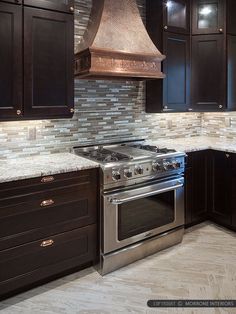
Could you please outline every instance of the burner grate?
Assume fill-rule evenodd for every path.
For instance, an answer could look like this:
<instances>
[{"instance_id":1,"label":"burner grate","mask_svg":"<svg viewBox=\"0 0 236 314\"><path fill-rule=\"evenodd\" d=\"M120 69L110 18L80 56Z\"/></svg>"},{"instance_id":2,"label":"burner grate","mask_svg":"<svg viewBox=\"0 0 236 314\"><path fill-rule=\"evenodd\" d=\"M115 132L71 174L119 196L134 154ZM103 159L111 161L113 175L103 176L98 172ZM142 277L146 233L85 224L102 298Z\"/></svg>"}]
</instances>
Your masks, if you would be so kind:
<instances>
[{"instance_id":1,"label":"burner grate","mask_svg":"<svg viewBox=\"0 0 236 314\"><path fill-rule=\"evenodd\" d=\"M152 145L137 144L133 144L135 145L132 145L132 147L144 150L153 152L161 154L165 154L175 152L175 150L174 149L160 148L156 146Z\"/></svg>"},{"instance_id":2,"label":"burner grate","mask_svg":"<svg viewBox=\"0 0 236 314\"><path fill-rule=\"evenodd\" d=\"M85 151L83 152L83 156L86 157L93 159L97 161L109 163L110 162L126 161L131 159L127 156L123 154L115 152L102 148L97 148L99 149L89 151Z\"/></svg>"}]
</instances>

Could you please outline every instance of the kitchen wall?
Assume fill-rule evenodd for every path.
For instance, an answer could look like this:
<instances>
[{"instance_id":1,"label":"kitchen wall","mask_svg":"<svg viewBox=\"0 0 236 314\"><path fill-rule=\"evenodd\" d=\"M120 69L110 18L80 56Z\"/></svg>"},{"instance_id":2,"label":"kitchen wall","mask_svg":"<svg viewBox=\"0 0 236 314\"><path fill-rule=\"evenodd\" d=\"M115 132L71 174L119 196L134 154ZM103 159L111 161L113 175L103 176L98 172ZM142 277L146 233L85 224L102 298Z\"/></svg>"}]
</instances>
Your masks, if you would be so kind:
<instances>
[{"instance_id":1,"label":"kitchen wall","mask_svg":"<svg viewBox=\"0 0 236 314\"><path fill-rule=\"evenodd\" d=\"M236 138L236 112L228 112L224 113L204 113L202 116L202 134L205 135L222 138L231 139L231 140Z\"/></svg>"},{"instance_id":2,"label":"kitchen wall","mask_svg":"<svg viewBox=\"0 0 236 314\"><path fill-rule=\"evenodd\" d=\"M150 138L155 139L169 137L195 136L201 134L202 114L194 113L172 114L147 114L144 112L145 100L145 85L141 82L86 81L75 80L75 114L73 119L59 120L52 120L17 122L4 122L0 123L0 159L9 158L21 157L38 154L45 154L69 151L72 146L96 142L113 141L117 141L129 139ZM92 0L76 0L76 17L75 22L76 44L80 39L86 29L89 16ZM214 123L206 118L204 121L204 132L208 132L208 128L213 134ZM138 0L139 7L142 15L144 14L145 0Z\"/></svg>"}]
</instances>

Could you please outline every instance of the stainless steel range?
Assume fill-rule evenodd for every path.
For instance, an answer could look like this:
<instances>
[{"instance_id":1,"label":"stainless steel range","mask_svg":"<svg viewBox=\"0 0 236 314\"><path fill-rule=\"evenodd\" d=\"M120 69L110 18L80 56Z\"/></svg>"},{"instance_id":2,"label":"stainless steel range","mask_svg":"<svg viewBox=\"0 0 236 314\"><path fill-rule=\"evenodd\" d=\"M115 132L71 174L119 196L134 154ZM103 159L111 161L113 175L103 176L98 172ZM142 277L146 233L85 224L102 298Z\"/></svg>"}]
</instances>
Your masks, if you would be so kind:
<instances>
[{"instance_id":1,"label":"stainless steel range","mask_svg":"<svg viewBox=\"0 0 236 314\"><path fill-rule=\"evenodd\" d=\"M100 247L100 273L103 275L132 262L182 241L184 229L184 180L185 154L183 153L144 144L144 140L119 144L81 147L73 148L76 154L100 163L100 190L101 210L100 219L101 224Z\"/></svg>"}]
</instances>

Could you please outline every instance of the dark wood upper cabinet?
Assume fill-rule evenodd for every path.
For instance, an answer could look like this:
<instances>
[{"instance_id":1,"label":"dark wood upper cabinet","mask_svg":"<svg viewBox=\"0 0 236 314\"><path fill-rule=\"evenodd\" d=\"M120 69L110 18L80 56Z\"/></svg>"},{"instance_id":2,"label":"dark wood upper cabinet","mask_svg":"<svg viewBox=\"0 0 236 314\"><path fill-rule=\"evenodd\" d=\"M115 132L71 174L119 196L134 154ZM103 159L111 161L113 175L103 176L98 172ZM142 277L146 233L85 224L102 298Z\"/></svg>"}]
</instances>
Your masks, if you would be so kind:
<instances>
[{"instance_id":1,"label":"dark wood upper cabinet","mask_svg":"<svg viewBox=\"0 0 236 314\"><path fill-rule=\"evenodd\" d=\"M74 18L73 15L38 9L26 7L24 9L24 95L25 117L61 117L72 116L74 105L74 89L73 66L73 22Z\"/></svg>"},{"instance_id":2,"label":"dark wood upper cabinet","mask_svg":"<svg viewBox=\"0 0 236 314\"><path fill-rule=\"evenodd\" d=\"M216 110L221 110L225 108L226 77L225 66L225 45L224 36L220 35L200 35L192 37L192 108L196 111Z\"/></svg>"},{"instance_id":3,"label":"dark wood upper cabinet","mask_svg":"<svg viewBox=\"0 0 236 314\"><path fill-rule=\"evenodd\" d=\"M166 58L163 64L163 71L166 75L165 80L148 81L146 85L147 96L146 103L146 112L166 112L179 111L179 112L188 110L190 102L190 38L188 35L169 33L165 32L163 35L163 51L166 56Z\"/></svg>"},{"instance_id":4,"label":"dark wood upper cabinet","mask_svg":"<svg viewBox=\"0 0 236 314\"><path fill-rule=\"evenodd\" d=\"M22 6L23 1L7 1L0 1L0 40L1 44L0 55L0 121L13 120L55 118L68 118L73 116L74 108L74 18L73 14L58 12L59 10L66 11L66 7L73 5L73 1L24 1L29 3L33 3L40 8L26 6ZM46 10L50 8L56 11Z\"/></svg>"},{"instance_id":5,"label":"dark wood upper cabinet","mask_svg":"<svg viewBox=\"0 0 236 314\"><path fill-rule=\"evenodd\" d=\"M47 9L56 11L60 11L68 13L73 13L74 11L74 0L24 0L24 4L27 5L35 7Z\"/></svg>"},{"instance_id":6,"label":"dark wood upper cabinet","mask_svg":"<svg viewBox=\"0 0 236 314\"><path fill-rule=\"evenodd\" d=\"M225 9L225 5L226 1L222 0L197 0L193 1L192 14L192 34L216 34L225 32L225 14L226 10Z\"/></svg>"},{"instance_id":7,"label":"dark wood upper cabinet","mask_svg":"<svg viewBox=\"0 0 236 314\"><path fill-rule=\"evenodd\" d=\"M21 116L22 110L22 8L16 5L0 2L0 43L1 41L0 53L0 119L13 118L17 119Z\"/></svg>"},{"instance_id":8,"label":"dark wood upper cabinet","mask_svg":"<svg viewBox=\"0 0 236 314\"><path fill-rule=\"evenodd\" d=\"M227 53L228 51L227 66L227 106L229 110L232 110L236 108L236 90L235 86L236 82L236 36L232 35L227 35Z\"/></svg>"},{"instance_id":9,"label":"dark wood upper cabinet","mask_svg":"<svg viewBox=\"0 0 236 314\"><path fill-rule=\"evenodd\" d=\"M155 0L151 0L147 2L147 29L150 36L153 41L166 57L165 61L163 63L163 71L166 75L165 80L158 80L148 81L146 84L146 112L150 113L161 112L186 111L189 105L190 97L190 35L184 35L189 31L179 28L168 27L168 32L163 30L164 20L168 21L168 11L173 3L173 8L185 6L184 13L185 12L189 12L189 1L170 1L166 2ZM181 15L183 12L181 13L176 12L177 16Z\"/></svg>"},{"instance_id":10,"label":"dark wood upper cabinet","mask_svg":"<svg viewBox=\"0 0 236 314\"><path fill-rule=\"evenodd\" d=\"M167 56L166 60L163 63L163 71L166 75L166 79L147 82L146 97L146 112L150 113L165 112L194 111L198 112L205 111L231 111L236 110L236 93L235 89L236 83L236 0L218 0L168 1L148 0L147 5L146 17L147 23L147 29L151 38L161 52ZM191 27L185 27L192 16ZM190 58L190 67L188 61Z\"/></svg>"},{"instance_id":11,"label":"dark wood upper cabinet","mask_svg":"<svg viewBox=\"0 0 236 314\"><path fill-rule=\"evenodd\" d=\"M188 109L190 102L190 40L189 36L179 34L165 33L164 36L164 54L166 55L166 59L163 64L163 70L166 75L166 77L163 82L163 110L168 112L172 110L177 111L185 111Z\"/></svg>"},{"instance_id":12,"label":"dark wood upper cabinet","mask_svg":"<svg viewBox=\"0 0 236 314\"><path fill-rule=\"evenodd\" d=\"M236 21L235 17L236 9L236 1L234 0L227 0L227 33L229 34L236 35Z\"/></svg>"},{"instance_id":13,"label":"dark wood upper cabinet","mask_svg":"<svg viewBox=\"0 0 236 314\"><path fill-rule=\"evenodd\" d=\"M180 33L189 34L190 32L190 1L188 0L169 0L167 1L163 1L163 24L164 30L166 30L169 32Z\"/></svg>"}]
</instances>

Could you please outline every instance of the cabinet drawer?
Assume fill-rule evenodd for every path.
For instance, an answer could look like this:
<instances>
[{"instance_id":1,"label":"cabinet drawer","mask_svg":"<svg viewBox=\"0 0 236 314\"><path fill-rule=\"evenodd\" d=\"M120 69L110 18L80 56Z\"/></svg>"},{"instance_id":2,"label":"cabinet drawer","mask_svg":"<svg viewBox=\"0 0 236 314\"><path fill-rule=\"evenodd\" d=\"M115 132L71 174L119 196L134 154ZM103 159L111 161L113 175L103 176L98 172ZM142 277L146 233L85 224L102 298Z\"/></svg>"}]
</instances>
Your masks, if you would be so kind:
<instances>
[{"instance_id":1,"label":"cabinet drawer","mask_svg":"<svg viewBox=\"0 0 236 314\"><path fill-rule=\"evenodd\" d=\"M91 224L96 222L97 218L97 189L96 185L92 185L88 184L79 184L51 190L26 195L7 199L0 200L0 250L15 246L53 234L60 233Z\"/></svg>"},{"instance_id":2,"label":"cabinet drawer","mask_svg":"<svg viewBox=\"0 0 236 314\"><path fill-rule=\"evenodd\" d=\"M73 13L74 11L74 0L24 0L24 5L31 6L38 8L41 8L46 9L59 11L67 13Z\"/></svg>"},{"instance_id":3,"label":"cabinet drawer","mask_svg":"<svg viewBox=\"0 0 236 314\"><path fill-rule=\"evenodd\" d=\"M90 169L88 170L84 170L78 171L62 174L51 175L28 179L10 182L2 183L0 185L0 200L6 198L15 197L19 195L23 195L31 193L38 192L46 190L53 189L60 187L65 187L69 185L80 184L88 184L97 185L98 169Z\"/></svg>"},{"instance_id":4,"label":"cabinet drawer","mask_svg":"<svg viewBox=\"0 0 236 314\"><path fill-rule=\"evenodd\" d=\"M95 260L97 253L97 234L96 225L92 225L83 228L46 238L0 252L0 287L1 295L8 293L8 292L53 275L67 269L73 268Z\"/></svg>"}]
</instances>

